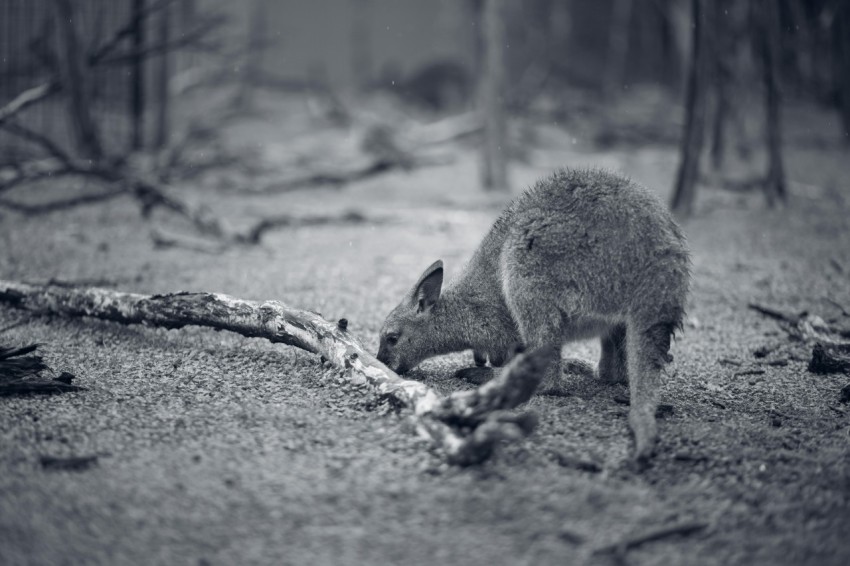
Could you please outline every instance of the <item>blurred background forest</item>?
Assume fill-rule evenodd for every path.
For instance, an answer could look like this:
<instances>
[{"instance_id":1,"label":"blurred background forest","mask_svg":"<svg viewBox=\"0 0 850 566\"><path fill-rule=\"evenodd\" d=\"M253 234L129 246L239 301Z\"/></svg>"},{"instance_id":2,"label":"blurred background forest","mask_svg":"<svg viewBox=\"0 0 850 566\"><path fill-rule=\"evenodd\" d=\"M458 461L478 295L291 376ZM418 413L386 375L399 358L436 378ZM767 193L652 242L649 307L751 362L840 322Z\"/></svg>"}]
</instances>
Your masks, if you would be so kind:
<instances>
[{"instance_id":1,"label":"blurred background forest","mask_svg":"<svg viewBox=\"0 0 850 566\"><path fill-rule=\"evenodd\" d=\"M30 215L133 193L146 212L161 205L189 218L202 232L219 238L225 231L220 222L166 191L180 182L263 193L341 185L392 170L435 166L457 159L459 146L479 152L481 185L498 191L509 188L511 164L530 160L529 151L560 135L567 143L589 148L679 146L680 158L671 203L682 216L690 213L700 183L746 192L762 189L769 204L784 201L786 191L781 146L784 140L816 147L850 142L850 6L837 0L718 0L536 0L519 3L496 0L438 1L325 0L313 2L256 0L235 3L212 0L2 0L0 16L0 206ZM30 202L28 198L44 179L67 178L66 193L58 200ZM233 126L251 121L277 125L273 133ZM790 132L783 132L783 118L792 120ZM74 181L88 187L76 192ZM91 191L92 182L106 192Z\"/></svg>"}]
</instances>

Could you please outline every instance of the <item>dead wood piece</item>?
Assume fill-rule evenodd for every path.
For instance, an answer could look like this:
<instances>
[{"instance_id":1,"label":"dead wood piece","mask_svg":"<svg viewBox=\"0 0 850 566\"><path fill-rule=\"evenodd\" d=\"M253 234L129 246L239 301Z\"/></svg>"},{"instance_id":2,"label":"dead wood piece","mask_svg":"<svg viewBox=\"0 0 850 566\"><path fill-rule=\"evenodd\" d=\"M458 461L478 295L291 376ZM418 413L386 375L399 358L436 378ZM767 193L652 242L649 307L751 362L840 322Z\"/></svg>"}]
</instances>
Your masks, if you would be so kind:
<instances>
[{"instance_id":1,"label":"dead wood piece","mask_svg":"<svg viewBox=\"0 0 850 566\"><path fill-rule=\"evenodd\" d=\"M151 229L151 238L155 249L162 249L179 248L206 254L217 255L225 251L228 247L225 242L217 241L212 241L195 236L175 233L160 229Z\"/></svg>"},{"instance_id":2,"label":"dead wood piece","mask_svg":"<svg viewBox=\"0 0 850 566\"><path fill-rule=\"evenodd\" d=\"M42 371L48 368L40 355L27 355L34 353L40 344L31 344L23 347L4 347L0 346L0 385L4 385L12 383L28 377L35 376Z\"/></svg>"},{"instance_id":3,"label":"dead wood piece","mask_svg":"<svg viewBox=\"0 0 850 566\"><path fill-rule=\"evenodd\" d=\"M777 320L781 320L795 325L799 320L801 315L794 314L780 309L752 302L748 304L748 308L749 308L769 317Z\"/></svg>"},{"instance_id":4,"label":"dead wood piece","mask_svg":"<svg viewBox=\"0 0 850 566\"><path fill-rule=\"evenodd\" d=\"M403 379L380 362L347 330L315 313L292 308L280 301L247 301L220 294L185 292L152 296L93 288L80 289L45 285L36 285L0 280L0 302L33 312L78 317L92 317L127 324L143 324L168 328L179 328L189 325L209 327L294 346L319 355L343 371L343 376L352 383L372 385L379 394L413 410L419 431L451 462L462 465L474 464L488 458L499 441L521 438L529 434L536 424L535 416L525 413L516 414L504 412L529 399L548 364L555 358L555 350L543 349L515 357L497 379L476 391L456 393L444 399L422 383Z\"/></svg>"},{"instance_id":5,"label":"dead wood piece","mask_svg":"<svg viewBox=\"0 0 850 566\"><path fill-rule=\"evenodd\" d=\"M812 352L812 356L808 366L808 370L813 373L823 374L836 373L850 373L850 344L828 344L816 343L813 348Z\"/></svg>"},{"instance_id":6,"label":"dead wood piece","mask_svg":"<svg viewBox=\"0 0 850 566\"><path fill-rule=\"evenodd\" d=\"M380 219L370 219L360 211L352 210L339 215L320 215L299 217L291 215L284 215L262 219L244 234L236 234L235 238L239 243L254 244L259 244L265 232L279 228L332 225L356 225L368 222L377 223Z\"/></svg>"},{"instance_id":7,"label":"dead wood piece","mask_svg":"<svg viewBox=\"0 0 850 566\"><path fill-rule=\"evenodd\" d=\"M756 368L751 368L753 369L748 369L735 372L732 377L738 377L750 375L759 375L767 373L764 369Z\"/></svg>"},{"instance_id":8,"label":"dead wood piece","mask_svg":"<svg viewBox=\"0 0 850 566\"><path fill-rule=\"evenodd\" d=\"M98 463L99 455L89 455L85 456L65 457L43 456L39 457L39 462L43 469L47 470L56 471L64 470L67 471L83 471L92 467Z\"/></svg>"},{"instance_id":9,"label":"dead wood piece","mask_svg":"<svg viewBox=\"0 0 850 566\"><path fill-rule=\"evenodd\" d=\"M74 376L64 371L57 379L47 380L38 378L38 374L49 368L40 355L32 355L38 348L40 344L31 344L23 347L0 347L0 396L7 396L23 394L50 394L81 390L85 388L71 385L71 381Z\"/></svg>"},{"instance_id":10,"label":"dead wood piece","mask_svg":"<svg viewBox=\"0 0 850 566\"><path fill-rule=\"evenodd\" d=\"M474 426L481 422L494 410L516 406L528 400L535 391L546 367L555 361L557 354L554 348L540 348L528 354L515 357L506 368L499 372L497 376L475 390L457 392L446 398L431 411L431 415L437 419L459 427ZM531 376L526 381L515 381L510 378L517 373Z\"/></svg>"},{"instance_id":11,"label":"dead wood piece","mask_svg":"<svg viewBox=\"0 0 850 566\"><path fill-rule=\"evenodd\" d=\"M29 216L36 216L51 213L76 207L82 205L93 204L107 201L127 194L126 189L116 189L99 193L83 195L66 199L40 204L30 204L22 203L5 199L0 199L0 206Z\"/></svg>"},{"instance_id":12,"label":"dead wood piece","mask_svg":"<svg viewBox=\"0 0 850 566\"><path fill-rule=\"evenodd\" d=\"M23 379L15 381L0 381L0 396L7 396L33 394L54 394L86 390L86 388L70 384L55 380L45 380Z\"/></svg>"},{"instance_id":13,"label":"dead wood piece","mask_svg":"<svg viewBox=\"0 0 850 566\"><path fill-rule=\"evenodd\" d=\"M594 549L594 553L605 553L614 552L622 554L629 550L639 547L647 543L662 540L674 536L686 536L697 533L709 527L707 522L694 521L679 524L666 526L650 530L641 534L625 538L620 541Z\"/></svg>"},{"instance_id":14,"label":"dead wood piece","mask_svg":"<svg viewBox=\"0 0 850 566\"><path fill-rule=\"evenodd\" d=\"M780 326L788 335L791 339L809 344L819 342L827 344L835 344L840 342L849 329L835 327L831 327L819 316L804 312L796 314L751 302L748 307L778 321ZM771 351L765 351L764 356L754 352L755 357L764 357Z\"/></svg>"},{"instance_id":15,"label":"dead wood piece","mask_svg":"<svg viewBox=\"0 0 850 566\"><path fill-rule=\"evenodd\" d=\"M602 465L595 461L581 458L556 450L551 451L551 453L555 458L558 464L562 467L593 473L600 473L603 469Z\"/></svg>"}]
</instances>

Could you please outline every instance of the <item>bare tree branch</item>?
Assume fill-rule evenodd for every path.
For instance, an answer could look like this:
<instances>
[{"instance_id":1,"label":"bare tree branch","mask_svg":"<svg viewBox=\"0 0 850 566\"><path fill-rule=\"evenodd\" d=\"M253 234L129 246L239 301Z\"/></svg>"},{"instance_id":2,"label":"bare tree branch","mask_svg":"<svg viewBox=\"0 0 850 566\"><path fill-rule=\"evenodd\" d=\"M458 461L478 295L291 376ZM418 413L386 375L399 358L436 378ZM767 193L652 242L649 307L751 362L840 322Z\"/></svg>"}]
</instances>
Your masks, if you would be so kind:
<instances>
[{"instance_id":1,"label":"bare tree branch","mask_svg":"<svg viewBox=\"0 0 850 566\"><path fill-rule=\"evenodd\" d=\"M2 124L15 115L34 103L44 100L51 95L59 90L59 83L55 81L51 81L29 89L16 96L13 100L0 109L0 124Z\"/></svg>"},{"instance_id":2,"label":"bare tree branch","mask_svg":"<svg viewBox=\"0 0 850 566\"><path fill-rule=\"evenodd\" d=\"M69 155L48 137L40 133L14 122L8 122L0 126L8 132L16 136L27 140L40 146L45 149L48 155L58 160L66 167L71 167L72 159Z\"/></svg>"},{"instance_id":3,"label":"bare tree branch","mask_svg":"<svg viewBox=\"0 0 850 566\"><path fill-rule=\"evenodd\" d=\"M364 349L360 341L347 330L347 322L332 323L316 313L293 308L280 301L254 302L214 293L180 293L150 296L95 288L70 288L46 285L42 286L0 280L0 301L29 311L77 317L87 316L129 324L140 323L168 328L180 328L190 325L209 327L294 346L319 355L338 368L349 382L373 386L380 394L413 411L419 433L424 436L453 463L463 465L479 463L491 454L497 442L524 437L534 428L534 416L509 414L503 412L526 401L536 389L545 369L557 354L554 349L546 348L516 356L495 381L487 384L475 392L461 392L444 399L422 383L402 379Z\"/></svg>"},{"instance_id":4,"label":"bare tree branch","mask_svg":"<svg viewBox=\"0 0 850 566\"><path fill-rule=\"evenodd\" d=\"M150 4L147 8L137 13L128 21L126 25L116 31L114 35L100 46L95 52L89 55L88 59L89 65L97 65L103 59L112 53L124 39L128 38L133 34L136 25L144 19L176 2L178 0L160 0Z\"/></svg>"},{"instance_id":5,"label":"bare tree branch","mask_svg":"<svg viewBox=\"0 0 850 566\"><path fill-rule=\"evenodd\" d=\"M28 204L20 203L0 198L0 206L16 212L32 216L46 214L75 207L82 205L100 203L127 194L126 188L121 188L105 192L93 194L83 195L67 199L41 204Z\"/></svg>"}]
</instances>

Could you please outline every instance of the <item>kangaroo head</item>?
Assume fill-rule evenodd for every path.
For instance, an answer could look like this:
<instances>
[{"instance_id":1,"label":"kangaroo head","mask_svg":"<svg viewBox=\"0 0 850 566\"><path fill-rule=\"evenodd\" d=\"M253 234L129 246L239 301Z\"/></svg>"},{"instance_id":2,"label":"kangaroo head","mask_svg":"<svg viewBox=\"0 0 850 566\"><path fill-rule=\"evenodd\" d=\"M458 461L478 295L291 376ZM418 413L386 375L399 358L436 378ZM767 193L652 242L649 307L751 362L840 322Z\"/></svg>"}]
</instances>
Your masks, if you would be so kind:
<instances>
[{"instance_id":1,"label":"kangaroo head","mask_svg":"<svg viewBox=\"0 0 850 566\"><path fill-rule=\"evenodd\" d=\"M394 308L386 318L380 333L380 343L377 359L398 373L403 373L412 368L425 359L435 354L434 308L440 296L443 279L443 262L438 260L425 270L419 279L398 306Z\"/></svg>"}]
</instances>

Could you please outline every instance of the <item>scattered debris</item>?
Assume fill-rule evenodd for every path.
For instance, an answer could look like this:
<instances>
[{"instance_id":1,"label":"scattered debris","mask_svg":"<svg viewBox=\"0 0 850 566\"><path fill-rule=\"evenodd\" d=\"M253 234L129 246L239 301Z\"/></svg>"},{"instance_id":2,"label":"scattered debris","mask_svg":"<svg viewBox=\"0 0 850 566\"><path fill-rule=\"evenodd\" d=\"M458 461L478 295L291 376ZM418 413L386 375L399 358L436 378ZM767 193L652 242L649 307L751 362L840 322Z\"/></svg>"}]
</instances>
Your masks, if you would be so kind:
<instances>
[{"instance_id":1,"label":"scattered debris","mask_svg":"<svg viewBox=\"0 0 850 566\"><path fill-rule=\"evenodd\" d=\"M751 368L753 369L748 369L740 371L735 372L732 377L737 377L749 375L758 375L767 373L764 369L757 368Z\"/></svg>"},{"instance_id":2,"label":"scattered debris","mask_svg":"<svg viewBox=\"0 0 850 566\"><path fill-rule=\"evenodd\" d=\"M555 458L558 464L562 467L593 473L600 473L603 469L602 465L596 461L584 459L564 453L558 450L550 450L550 454Z\"/></svg>"},{"instance_id":3,"label":"scattered debris","mask_svg":"<svg viewBox=\"0 0 850 566\"><path fill-rule=\"evenodd\" d=\"M772 345L764 345L757 348L752 352L753 356L757 358L764 358L768 356L780 348L780 344L776 344Z\"/></svg>"},{"instance_id":4,"label":"scattered debris","mask_svg":"<svg viewBox=\"0 0 850 566\"><path fill-rule=\"evenodd\" d=\"M795 314L773 307L751 302L748 305L749 308L774 319L784 321L792 324L796 324L802 316L805 316L806 312L799 315Z\"/></svg>"},{"instance_id":5,"label":"scattered debris","mask_svg":"<svg viewBox=\"0 0 850 566\"><path fill-rule=\"evenodd\" d=\"M98 463L99 455L94 455L67 457L41 456L39 462L43 469L54 471L84 471L94 466Z\"/></svg>"},{"instance_id":6,"label":"scattered debris","mask_svg":"<svg viewBox=\"0 0 850 566\"><path fill-rule=\"evenodd\" d=\"M34 354L40 344L31 344L20 348L0 346L0 396L6 396L31 393L49 394L83 390L83 387L71 385L71 380L75 378L72 374L64 372L54 379L43 379L38 377L42 371L50 369L40 355Z\"/></svg>"},{"instance_id":7,"label":"scattered debris","mask_svg":"<svg viewBox=\"0 0 850 566\"><path fill-rule=\"evenodd\" d=\"M593 554L606 553L614 553L624 558L625 553L630 550L641 546L647 543L657 541L674 536L688 536L704 530L710 525L706 522L694 521L679 524L666 526L647 531L641 534L625 538L621 540L595 549Z\"/></svg>"},{"instance_id":8,"label":"scattered debris","mask_svg":"<svg viewBox=\"0 0 850 566\"><path fill-rule=\"evenodd\" d=\"M844 372L845 373L850 373L850 344L828 344L816 343L813 348L811 359L809 363L808 370L813 373L824 374Z\"/></svg>"},{"instance_id":9,"label":"scattered debris","mask_svg":"<svg viewBox=\"0 0 850 566\"><path fill-rule=\"evenodd\" d=\"M846 404L850 401L850 382L841 389L839 398L839 402Z\"/></svg>"},{"instance_id":10,"label":"scattered debris","mask_svg":"<svg viewBox=\"0 0 850 566\"><path fill-rule=\"evenodd\" d=\"M657 406L655 414L656 418L662 419L674 415L675 409L673 405L669 404L662 403Z\"/></svg>"},{"instance_id":11,"label":"scattered debris","mask_svg":"<svg viewBox=\"0 0 850 566\"><path fill-rule=\"evenodd\" d=\"M76 380L76 376L68 372L62 371L58 377L54 378L54 382L55 381L70 385L75 378Z\"/></svg>"},{"instance_id":12,"label":"scattered debris","mask_svg":"<svg viewBox=\"0 0 850 566\"><path fill-rule=\"evenodd\" d=\"M707 461L708 457L701 454L697 454L689 452L679 452L674 454L673 458L678 461L687 462L700 462Z\"/></svg>"},{"instance_id":13,"label":"scattered debris","mask_svg":"<svg viewBox=\"0 0 850 566\"><path fill-rule=\"evenodd\" d=\"M621 393L616 393L613 397L614 402L624 405L630 405L630 397Z\"/></svg>"}]
</instances>

